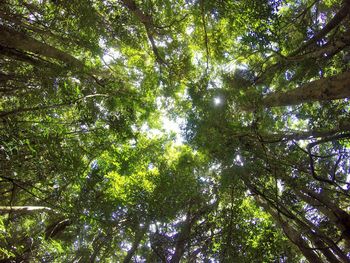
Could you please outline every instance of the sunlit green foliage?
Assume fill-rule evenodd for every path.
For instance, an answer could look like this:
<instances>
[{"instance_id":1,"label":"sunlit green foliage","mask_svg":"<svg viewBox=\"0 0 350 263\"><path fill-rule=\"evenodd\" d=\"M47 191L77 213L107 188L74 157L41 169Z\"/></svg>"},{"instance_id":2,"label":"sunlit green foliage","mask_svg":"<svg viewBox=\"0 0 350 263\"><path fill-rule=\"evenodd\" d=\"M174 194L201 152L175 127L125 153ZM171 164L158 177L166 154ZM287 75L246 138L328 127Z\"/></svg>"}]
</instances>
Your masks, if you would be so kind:
<instances>
[{"instance_id":1,"label":"sunlit green foliage","mask_svg":"<svg viewBox=\"0 0 350 263\"><path fill-rule=\"evenodd\" d=\"M349 202L349 99L350 72L349 1L278 0L216 1L152 1L0 0L0 262L305 262L349 262L350 227ZM182 122L182 140L167 127L170 119Z\"/></svg>"}]
</instances>

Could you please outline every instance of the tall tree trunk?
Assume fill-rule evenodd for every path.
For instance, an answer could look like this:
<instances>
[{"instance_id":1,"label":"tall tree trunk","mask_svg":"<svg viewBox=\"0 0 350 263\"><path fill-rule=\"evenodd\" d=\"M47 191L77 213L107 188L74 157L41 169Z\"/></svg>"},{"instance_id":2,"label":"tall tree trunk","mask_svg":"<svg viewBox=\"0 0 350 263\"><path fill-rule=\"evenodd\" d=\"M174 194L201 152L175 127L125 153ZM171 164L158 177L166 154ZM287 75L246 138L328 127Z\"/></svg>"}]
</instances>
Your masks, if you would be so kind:
<instances>
[{"instance_id":1,"label":"tall tree trunk","mask_svg":"<svg viewBox=\"0 0 350 263\"><path fill-rule=\"evenodd\" d=\"M256 194L255 198L260 205L270 214L281 227L289 239L299 247L306 258L308 256L304 253L310 253L309 250L313 251L317 250L321 252L329 262L336 263L347 263L350 261L343 252L339 248L334 241L325 235L311 222L305 218L300 219L298 215L296 215L290 211L281 203L277 204L272 204L270 200L245 178L244 182L252 192ZM306 241L303 239L306 238L315 245L315 249L310 247L306 250L305 245ZM296 225L292 226L292 221ZM304 238L301 233L304 233Z\"/></svg>"},{"instance_id":2,"label":"tall tree trunk","mask_svg":"<svg viewBox=\"0 0 350 263\"><path fill-rule=\"evenodd\" d=\"M277 224L281 227L286 235L291 241L293 243L297 246L302 253L309 262L312 263L324 262L315 252L308 244L303 238L299 231L291 225L288 221L283 219L281 215L273 208L261 197L259 196L255 196L255 198L258 204L264 208L274 219Z\"/></svg>"},{"instance_id":3,"label":"tall tree trunk","mask_svg":"<svg viewBox=\"0 0 350 263\"><path fill-rule=\"evenodd\" d=\"M42 110L53 109L71 105L72 103L58 103L60 104L47 105L39 106L28 108L19 108L9 111L1 111L0 114L0 119L3 118L4 118L10 115L15 115L20 114L26 112L33 112Z\"/></svg>"},{"instance_id":4,"label":"tall tree trunk","mask_svg":"<svg viewBox=\"0 0 350 263\"><path fill-rule=\"evenodd\" d=\"M340 208L330 200L326 197L320 194L315 192L308 189L304 189L303 192L311 197L312 197L317 200L328 208L334 215L335 219L332 220L336 220L335 223L339 229L343 230L343 236L349 246L350 242L350 216L347 212Z\"/></svg>"},{"instance_id":5,"label":"tall tree trunk","mask_svg":"<svg viewBox=\"0 0 350 263\"><path fill-rule=\"evenodd\" d=\"M299 189L295 189L294 193L302 200L312 206L316 208L330 220L331 222L336 224L339 229L339 227L337 224L337 219L333 213L325 206L318 201L305 194L301 191ZM325 240L328 245L332 250L339 258L342 262L346 262L346 263L350 262L350 260L343 251L339 248L337 244L332 240L325 239ZM343 229L341 226L340 230L343 231Z\"/></svg>"},{"instance_id":6,"label":"tall tree trunk","mask_svg":"<svg viewBox=\"0 0 350 263\"><path fill-rule=\"evenodd\" d=\"M151 15L145 13L141 10L139 8L134 0L121 0L124 6L128 8L133 15L144 25L149 41L150 41L153 52L158 63L163 64L165 64L165 62L161 56L156 45L154 37L154 32L155 34L154 28L154 24L153 19Z\"/></svg>"},{"instance_id":7,"label":"tall tree trunk","mask_svg":"<svg viewBox=\"0 0 350 263\"><path fill-rule=\"evenodd\" d=\"M277 62L266 68L257 78L254 82L255 85L260 84L268 84L274 77L275 73L280 72L284 72L287 68L292 66L298 63L309 60L328 60L341 51L350 45L350 30L345 32L341 36L331 40L326 44L322 46L315 47L312 51L304 54L298 55L290 55L286 57L281 57L277 58Z\"/></svg>"},{"instance_id":8,"label":"tall tree trunk","mask_svg":"<svg viewBox=\"0 0 350 263\"><path fill-rule=\"evenodd\" d=\"M0 45L6 47L29 52L65 63L68 66L75 71L80 71L84 69L84 64L80 61L71 55L56 48L47 44L41 42L21 32L16 31L10 28L0 24L0 34L1 36L0 41Z\"/></svg>"},{"instance_id":9,"label":"tall tree trunk","mask_svg":"<svg viewBox=\"0 0 350 263\"><path fill-rule=\"evenodd\" d=\"M134 241L131 248L130 249L127 253L126 257L124 258L123 263L127 263L131 262L132 258L137 250L138 247L142 240L144 236L147 231L148 227L147 223L145 226L141 227L140 228L136 230L135 237Z\"/></svg>"},{"instance_id":10,"label":"tall tree trunk","mask_svg":"<svg viewBox=\"0 0 350 263\"><path fill-rule=\"evenodd\" d=\"M295 89L289 91L283 92L277 92L267 95L262 99L262 103L263 107L270 108L268 107L288 106L317 101L322 101L339 99L350 98L350 70L335 76L324 78L319 79L303 85Z\"/></svg>"},{"instance_id":11,"label":"tall tree trunk","mask_svg":"<svg viewBox=\"0 0 350 263\"><path fill-rule=\"evenodd\" d=\"M188 213L185 221L179 234L177 239L175 248L175 252L172 257L170 263L179 263L185 251L185 247L190 238L191 230L192 227L195 220L192 217L190 213Z\"/></svg>"},{"instance_id":12,"label":"tall tree trunk","mask_svg":"<svg viewBox=\"0 0 350 263\"><path fill-rule=\"evenodd\" d=\"M338 140L350 137L350 133L348 133L350 130L350 122L344 121L345 122L340 121L336 128L331 129L327 129L321 130L323 129L304 131L299 131L279 133L274 134L272 133L260 133L263 144L264 143L284 141L292 141L305 140L319 138L326 140Z\"/></svg>"},{"instance_id":13,"label":"tall tree trunk","mask_svg":"<svg viewBox=\"0 0 350 263\"><path fill-rule=\"evenodd\" d=\"M3 213L23 213L27 212L44 211L55 211L49 207L39 206L0 206L0 214Z\"/></svg>"},{"instance_id":14,"label":"tall tree trunk","mask_svg":"<svg viewBox=\"0 0 350 263\"><path fill-rule=\"evenodd\" d=\"M176 241L175 250L175 251L170 261L170 263L176 263L180 262L180 261L183 256L185 252L186 246L190 241L191 237L191 232L194 225L199 219L199 218L207 213L216 207L217 203L212 203L214 204L205 205L203 206L199 209L194 212L188 211L186 216L186 220L184 221L181 229Z\"/></svg>"},{"instance_id":15,"label":"tall tree trunk","mask_svg":"<svg viewBox=\"0 0 350 263\"><path fill-rule=\"evenodd\" d=\"M25 63L30 64L36 67L44 68L48 68L52 69L56 71L59 70L63 70L57 64L43 59L42 58L38 58L24 51L19 50L9 47L2 46L0 42L0 55L2 55L14 59L12 60L20 61Z\"/></svg>"},{"instance_id":16,"label":"tall tree trunk","mask_svg":"<svg viewBox=\"0 0 350 263\"><path fill-rule=\"evenodd\" d=\"M107 244L106 240L110 237L111 233L108 233L107 235L102 232L101 234L100 232L92 242L92 245L93 251L89 258L89 262L92 263L96 262L96 258L100 252L103 246Z\"/></svg>"}]
</instances>

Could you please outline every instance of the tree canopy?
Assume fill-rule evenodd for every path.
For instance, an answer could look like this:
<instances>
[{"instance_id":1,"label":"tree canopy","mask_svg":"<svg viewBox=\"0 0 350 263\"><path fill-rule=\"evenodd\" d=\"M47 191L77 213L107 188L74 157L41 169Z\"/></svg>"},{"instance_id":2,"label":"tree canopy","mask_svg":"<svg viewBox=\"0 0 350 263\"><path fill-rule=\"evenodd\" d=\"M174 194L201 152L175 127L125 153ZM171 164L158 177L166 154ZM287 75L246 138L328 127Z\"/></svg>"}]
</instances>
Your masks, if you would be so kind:
<instances>
[{"instance_id":1,"label":"tree canopy","mask_svg":"<svg viewBox=\"0 0 350 263\"><path fill-rule=\"evenodd\" d=\"M193 0L0 0L0 262L317 262L350 263L350 0L225 0L215 1ZM181 132L171 127L178 125Z\"/></svg>"}]
</instances>

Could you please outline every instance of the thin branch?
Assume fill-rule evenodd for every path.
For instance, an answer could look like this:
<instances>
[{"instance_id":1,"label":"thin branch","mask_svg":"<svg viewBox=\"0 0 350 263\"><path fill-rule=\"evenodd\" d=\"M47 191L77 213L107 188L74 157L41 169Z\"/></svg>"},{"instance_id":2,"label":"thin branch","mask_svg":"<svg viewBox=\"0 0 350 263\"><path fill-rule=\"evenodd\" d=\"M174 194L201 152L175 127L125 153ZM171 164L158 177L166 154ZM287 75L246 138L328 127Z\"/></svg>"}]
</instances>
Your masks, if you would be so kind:
<instances>
[{"instance_id":1,"label":"thin branch","mask_svg":"<svg viewBox=\"0 0 350 263\"><path fill-rule=\"evenodd\" d=\"M154 23L151 15L146 14L141 10L139 8L134 0L121 0L122 4L131 11L138 20L144 25L146 32L148 38L151 44L152 49L158 63L167 65L166 64L163 58L161 57L155 42L153 34L155 32L154 29Z\"/></svg>"},{"instance_id":2,"label":"thin branch","mask_svg":"<svg viewBox=\"0 0 350 263\"><path fill-rule=\"evenodd\" d=\"M313 178L319 181L327 183L334 185L336 184L339 188L340 186L334 182L334 180L331 180L324 178L321 177L316 174L314 166L314 161L311 152L312 148L316 146L317 145L328 142L343 139L349 139L350 137L350 133L346 133L344 134L340 134L328 137L322 139L308 144L307 146L307 150L309 157L309 161L311 174Z\"/></svg>"},{"instance_id":3,"label":"thin branch","mask_svg":"<svg viewBox=\"0 0 350 263\"><path fill-rule=\"evenodd\" d=\"M206 51L206 74L208 74L209 62L209 52L208 37L206 24L205 17L205 13L203 0L200 1L201 15L202 22L204 33L204 40Z\"/></svg>"},{"instance_id":4,"label":"thin branch","mask_svg":"<svg viewBox=\"0 0 350 263\"><path fill-rule=\"evenodd\" d=\"M171 28L174 24L179 23L180 23L186 19L189 15L190 14L185 14L182 18L177 20L175 19L170 23L167 25L162 26L156 25L154 25L155 28L160 29L164 29Z\"/></svg>"}]
</instances>

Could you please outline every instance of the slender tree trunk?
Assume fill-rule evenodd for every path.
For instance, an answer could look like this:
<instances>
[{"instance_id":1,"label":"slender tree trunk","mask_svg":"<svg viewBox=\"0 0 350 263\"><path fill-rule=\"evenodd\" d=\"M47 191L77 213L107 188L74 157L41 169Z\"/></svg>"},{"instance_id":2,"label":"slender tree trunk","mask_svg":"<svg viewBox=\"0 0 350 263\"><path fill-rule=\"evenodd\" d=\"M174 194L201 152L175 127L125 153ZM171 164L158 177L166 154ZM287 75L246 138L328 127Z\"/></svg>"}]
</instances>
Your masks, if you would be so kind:
<instances>
[{"instance_id":1,"label":"slender tree trunk","mask_svg":"<svg viewBox=\"0 0 350 263\"><path fill-rule=\"evenodd\" d=\"M326 44L309 53L304 54L302 55L290 56L286 57L285 61L288 66L290 63L303 61L309 59L320 59L318 58L328 59L342 50L350 44L350 31L346 31L342 37L339 37L335 39L331 40Z\"/></svg>"},{"instance_id":2,"label":"slender tree trunk","mask_svg":"<svg viewBox=\"0 0 350 263\"><path fill-rule=\"evenodd\" d=\"M312 240L314 244L322 253L330 263L340 263L344 262L337 259L337 258L326 244L319 238L317 238L313 237Z\"/></svg>"},{"instance_id":3,"label":"slender tree trunk","mask_svg":"<svg viewBox=\"0 0 350 263\"><path fill-rule=\"evenodd\" d=\"M95 263L96 262L96 258L101 250L102 246L106 244L106 240L110 234L106 235L103 233L99 233L93 241L92 244L93 251L89 258L89 262L91 263Z\"/></svg>"},{"instance_id":4,"label":"slender tree trunk","mask_svg":"<svg viewBox=\"0 0 350 263\"><path fill-rule=\"evenodd\" d=\"M346 256L332 240L322 233L319 230L314 224L305 218L301 219L296 215L288 210L283 204L279 204L278 206L272 205L264 195L245 178L244 180L249 189L257 195L255 197L259 205L260 205L271 215L282 228L285 233L290 240L297 245L304 255L306 257L310 260L305 253L309 254L311 250L316 254L314 251L317 250L321 252L329 262L336 263L347 263L350 261ZM307 238L315 245L315 249L310 247L306 250L305 244L307 244L301 234L304 233ZM292 221L296 225L292 226ZM309 257L313 257L310 253ZM287 220L283 219L285 216ZM314 260L309 262L315 262Z\"/></svg>"},{"instance_id":5,"label":"slender tree trunk","mask_svg":"<svg viewBox=\"0 0 350 263\"><path fill-rule=\"evenodd\" d=\"M121 0L121 1L125 7L127 7L134 15L139 21L145 25L153 27L153 20L151 16L142 12L139 8L134 0Z\"/></svg>"},{"instance_id":6,"label":"slender tree trunk","mask_svg":"<svg viewBox=\"0 0 350 263\"><path fill-rule=\"evenodd\" d=\"M271 134L273 133L265 133L267 134L262 133L260 134L264 143L267 142L292 141L305 140L313 138L313 139L317 138L333 140L342 139L342 136L350 136L350 133L343 133L350 131L350 122L340 122L337 128L331 129L320 130L300 131L290 132Z\"/></svg>"},{"instance_id":7,"label":"slender tree trunk","mask_svg":"<svg viewBox=\"0 0 350 263\"><path fill-rule=\"evenodd\" d=\"M177 239L175 248L175 252L172 257L170 263L179 263L185 251L185 247L190 238L191 231L192 225L193 227L194 220L189 212L185 221L179 234Z\"/></svg>"},{"instance_id":8,"label":"slender tree trunk","mask_svg":"<svg viewBox=\"0 0 350 263\"><path fill-rule=\"evenodd\" d=\"M314 198L331 210L335 217L336 222L335 222L339 229L343 230L343 236L349 246L350 242L350 216L347 212L340 208L330 200L324 196L308 189L304 189L303 192L308 195Z\"/></svg>"},{"instance_id":9,"label":"slender tree trunk","mask_svg":"<svg viewBox=\"0 0 350 263\"><path fill-rule=\"evenodd\" d=\"M127 253L126 257L124 258L123 263L130 263L132 259L132 258L137 250L137 249L143 238L148 228L148 225L146 225L141 228L141 227L137 230L135 234L135 238L131 248L130 249Z\"/></svg>"},{"instance_id":10,"label":"slender tree trunk","mask_svg":"<svg viewBox=\"0 0 350 263\"><path fill-rule=\"evenodd\" d=\"M139 21L144 25L147 35L148 38L151 44L152 49L156 59L160 64L164 64L165 62L162 57L161 57L155 42L154 37L155 30L154 29L154 24L152 16L143 12L139 8L134 0L121 0L124 6L128 8Z\"/></svg>"},{"instance_id":11,"label":"slender tree trunk","mask_svg":"<svg viewBox=\"0 0 350 263\"><path fill-rule=\"evenodd\" d=\"M33 25L28 18L21 16L21 15L8 12L1 10L0 11L0 17L4 20L17 25L18 27L26 29L26 31L29 31L34 32L41 36L45 39L49 38L54 39L58 41L62 44L72 43L86 49L86 47L84 47L83 43L80 43L79 39L74 39L64 35L59 35L55 32L52 32L49 27L46 27L42 25L35 24Z\"/></svg>"},{"instance_id":12,"label":"slender tree trunk","mask_svg":"<svg viewBox=\"0 0 350 263\"><path fill-rule=\"evenodd\" d=\"M303 193L299 189L295 189L294 193L302 200L307 203L316 208L322 213L332 222L336 224L337 224L337 219L333 213L326 207L318 201L308 196ZM338 246L333 240L324 239L328 246L331 248L335 255L337 255L341 261L345 263L349 263L350 261L350 260L346 255ZM341 227L340 230L344 230Z\"/></svg>"},{"instance_id":13,"label":"slender tree trunk","mask_svg":"<svg viewBox=\"0 0 350 263\"><path fill-rule=\"evenodd\" d=\"M290 214L291 217L299 227L301 229L307 233L310 240L321 253L327 258L329 262L338 262L349 263L350 259L346 255L343 250L339 248L337 244L330 238L325 234L320 231L318 227L314 225L314 223L310 222L307 218L299 219L297 215ZM342 226L339 228L339 224L337 219L334 215L324 204L317 200L303 193L302 189L305 189L294 182L293 179L286 177L288 178L280 178L295 191L292 191L302 200L314 207L327 216L332 222L336 224L339 229L343 230ZM283 204L280 208L286 209Z\"/></svg>"},{"instance_id":14,"label":"slender tree trunk","mask_svg":"<svg viewBox=\"0 0 350 263\"><path fill-rule=\"evenodd\" d=\"M256 196L256 200L258 204L264 208L274 219L277 224L281 227L286 235L291 241L293 243L296 245L305 257L310 263L319 263L324 262L307 243L303 238L298 230L291 225L288 221L283 219L281 215L267 203L264 199L259 196Z\"/></svg>"},{"instance_id":15,"label":"slender tree trunk","mask_svg":"<svg viewBox=\"0 0 350 263\"><path fill-rule=\"evenodd\" d=\"M339 120L337 126L332 129L318 129L306 131L301 131L293 130L284 132L274 133L264 130L260 130L252 131L252 129L249 130L245 128L242 128L242 131L230 131L230 137L234 140L238 140L242 143L246 142L250 142L255 144L260 142L265 144L283 142L290 141L307 140L314 139L318 138L322 140L332 141L341 140L341 139L350 138L350 122L347 120Z\"/></svg>"},{"instance_id":16,"label":"slender tree trunk","mask_svg":"<svg viewBox=\"0 0 350 263\"><path fill-rule=\"evenodd\" d=\"M10 111L4 111L0 112L0 119L3 118L4 118L10 115L15 115L20 114L26 112L32 112L49 109L53 109L71 105L73 103L60 103L58 104L48 105L32 107L30 108L18 108L14 110Z\"/></svg>"}]
</instances>

